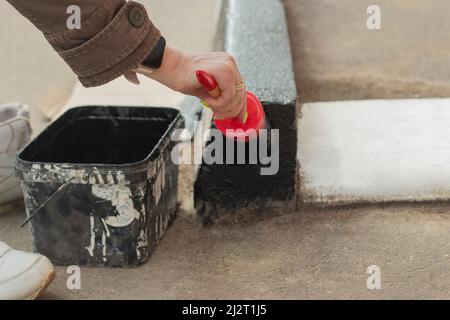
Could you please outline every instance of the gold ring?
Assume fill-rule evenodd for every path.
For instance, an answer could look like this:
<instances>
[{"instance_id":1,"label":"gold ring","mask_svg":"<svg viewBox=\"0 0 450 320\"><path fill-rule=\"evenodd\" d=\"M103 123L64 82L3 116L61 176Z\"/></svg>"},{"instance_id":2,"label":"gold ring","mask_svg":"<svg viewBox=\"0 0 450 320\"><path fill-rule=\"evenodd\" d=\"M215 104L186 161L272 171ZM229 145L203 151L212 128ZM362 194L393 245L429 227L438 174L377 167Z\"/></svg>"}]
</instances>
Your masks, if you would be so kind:
<instances>
[{"instance_id":1,"label":"gold ring","mask_svg":"<svg viewBox=\"0 0 450 320\"><path fill-rule=\"evenodd\" d=\"M239 91L244 89L245 88L245 84L244 81L241 81L236 87L236 91Z\"/></svg>"}]
</instances>

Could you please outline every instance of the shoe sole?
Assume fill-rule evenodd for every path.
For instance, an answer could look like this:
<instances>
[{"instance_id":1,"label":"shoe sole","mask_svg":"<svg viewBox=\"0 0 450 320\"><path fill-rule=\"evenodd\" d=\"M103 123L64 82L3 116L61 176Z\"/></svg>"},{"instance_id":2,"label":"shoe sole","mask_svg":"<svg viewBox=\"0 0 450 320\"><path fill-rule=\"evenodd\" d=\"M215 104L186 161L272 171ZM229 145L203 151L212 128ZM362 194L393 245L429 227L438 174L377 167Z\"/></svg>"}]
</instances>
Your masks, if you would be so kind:
<instances>
[{"instance_id":1,"label":"shoe sole","mask_svg":"<svg viewBox=\"0 0 450 320\"><path fill-rule=\"evenodd\" d=\"M55 278L56 274L55 270L53 268L48 274L38 291L29 296L26 300L35 300L45 291Z\"/></svg>"}]
</instances>

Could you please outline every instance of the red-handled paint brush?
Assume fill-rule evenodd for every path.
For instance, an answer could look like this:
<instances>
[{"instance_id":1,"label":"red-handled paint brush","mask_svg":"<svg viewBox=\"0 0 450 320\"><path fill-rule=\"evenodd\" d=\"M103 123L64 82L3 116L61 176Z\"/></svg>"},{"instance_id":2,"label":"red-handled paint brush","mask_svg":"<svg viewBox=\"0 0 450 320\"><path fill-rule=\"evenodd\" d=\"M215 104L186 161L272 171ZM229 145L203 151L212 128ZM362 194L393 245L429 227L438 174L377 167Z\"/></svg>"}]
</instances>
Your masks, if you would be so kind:
<instances>
[{"instance_id":1,"label":"red-handled paint brush","mask_svg":"<svg viewBox=\"0 0 450 320\"><path fill-rule=\"evenodd\" d=\"M251 92L247 91L246 103L247 107L243 117L241 118L237 117L228 119L218 119L214 117L214 121L216 128L222 132L226 137L243 142L251 140L257 137L260 129L266 128L265 114L261 103L257 97ZM211 97L217 98L221 96L221 92L216 80L210 73L199 69L196 73L197 78L199 82Z\"/></svg>"},{"instance_id":2,"label":"red-handled paint brush","mask_svg":"<svg viewBox=\"0 0 450 320\"><path fill-rule=\"evenodd\" d=\"M212 75L204 71L200 70L199 69L196 73L197 78L199 82L208 93L211 96L215 98L219 98L221 96L221 92L215 79Z\"/></svg>"}]
</instances>

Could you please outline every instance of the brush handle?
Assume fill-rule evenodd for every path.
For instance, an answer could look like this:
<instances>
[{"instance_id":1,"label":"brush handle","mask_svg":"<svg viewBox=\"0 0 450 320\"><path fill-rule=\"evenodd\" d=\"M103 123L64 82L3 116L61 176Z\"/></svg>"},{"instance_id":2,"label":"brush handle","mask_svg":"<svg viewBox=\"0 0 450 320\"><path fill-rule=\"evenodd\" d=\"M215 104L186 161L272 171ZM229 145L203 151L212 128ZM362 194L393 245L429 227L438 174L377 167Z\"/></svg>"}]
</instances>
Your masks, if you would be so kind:
<instances>
[{"instance_id":1,"label":"brush handle","mask_svg":"<svg viewBox=\"0 0 450 320\"><path fill-rule=\"evenodd\" d=\"M207 72L202 70L198 70L196 73L197 78L199 82L208 93L211 96L215 98L219 98L221 95L221 91L215 79L211 74Z\"/></svg>"},{"instance_id":2,"label":"brush handle","mask_svg":"<svg viewBox=\"0 0 450 320\"><path fill-rule=\"evenodd\" d=\"M197 72L196 70L196 75L199 82L208 93L211 96L215 98L219 98L221 95L221 91L213 75L207 72L202 70L198 70ZM239 118L242 123L245 123L247 119L247 112L245 111Z\"/></svg>"}]
</instances>

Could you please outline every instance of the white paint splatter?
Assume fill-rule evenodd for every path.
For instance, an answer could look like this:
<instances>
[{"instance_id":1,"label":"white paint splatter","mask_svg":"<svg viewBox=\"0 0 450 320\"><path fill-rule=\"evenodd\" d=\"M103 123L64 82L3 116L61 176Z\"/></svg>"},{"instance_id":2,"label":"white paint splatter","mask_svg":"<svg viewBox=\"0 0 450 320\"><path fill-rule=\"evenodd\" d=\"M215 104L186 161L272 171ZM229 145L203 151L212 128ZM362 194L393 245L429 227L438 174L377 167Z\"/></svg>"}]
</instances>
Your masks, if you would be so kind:
<instances>
[{"instance_id":1,"label":"white paint splatter","mask_svg":"<svg viewBox=\"0 0 450 320\"><path fill-rule=\"evenodd\" d=\"M120 171L118 172L117 172L116 176L117 182L118 184L122 184L122 185L126 183L126 178L124 173Z\"/></svg>"},{"instance_id":2,"label":"white paint splatter","mask_svg":"<svg viewBox=\"0 0 450 320\"><path fill-rule=\"evenodd\" d=\"M110 237L110 232L108 227L104 218L101 218L101 220L103 224L106 231L107 238L108 237Z\"/></svg>"},{"instance_id":3,"label":"white paint splatter","mask_svg":"<svg viewBox=\"0 0 450 320\"><path fill-rule=\"evenodd\" d=\"M154 184L153 189L153 194L155 198L155 205L157 206L160 200L162 193L162 176L161 172L160 172L157 177Z\"/></svg>"},{"instance_id":4,"label":"white paint splatter","mask_svg":"<svg viewBox=\"0 0 450 320\"><path fill-rule=\"evenodd\" d=\"M136 247L136 251L138 259L142 258L141 257L141 249L144 249L148 247L148 239L145 230L141 230L140 234L138 238L137 246Z\"/></svg>"},{"instance_id":5,"label":"white paint splatter","mask_svg":"<svg viewBox=\"0 0 450 320\"><path fill-rule=\"evenodd\" d=\"M112 174L110 173L108 173L106 177L107 183L108 184L114 184L114 179Z\"/></svg>"},{"instance_id":6,"label":"white paint splatter","mask_svg":"<svg viewBox=\"0 0 450 320\"><path fill-rule=\"evenodd\" d=\"M107 232L103 231L102 236L102 245L103 261L105 262L107 261L106 254L107 250L106 239L107 238L106 233Z\"/></svg>"},{"instance_id":7,"label":"white paint splatter","mask_svg":"<svg viewBox=\"0 0 450 320\"><path fill-rule=\"evenodd\" d=\"M112 205L116 208L118 215L114 216L108 216L105 220L108 225L115 227L124 227L130 225L134 219L138 220L140 216L140 212L135 209L131 196L132 196L131 192L129 188L123 185L93 185L92 190L93 194L98 197L105 200L111 201Z\"/></svg>"},{"instance_id":8,"label":"white paint splatter","mask_svg":"<svg viewBox=\"0 0 450 320\"><path fill-rule=\"evenodd\" d=\"M90 230L91 234L90 239L90 245L89 247L85 247L89 253L92 258L94 256L95 240L94 224L95 224L94 216L91 213L90 218Z\"/></svg>"}]
</instances>

